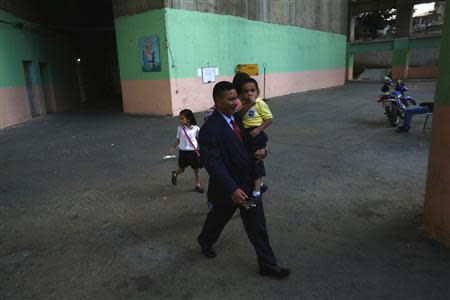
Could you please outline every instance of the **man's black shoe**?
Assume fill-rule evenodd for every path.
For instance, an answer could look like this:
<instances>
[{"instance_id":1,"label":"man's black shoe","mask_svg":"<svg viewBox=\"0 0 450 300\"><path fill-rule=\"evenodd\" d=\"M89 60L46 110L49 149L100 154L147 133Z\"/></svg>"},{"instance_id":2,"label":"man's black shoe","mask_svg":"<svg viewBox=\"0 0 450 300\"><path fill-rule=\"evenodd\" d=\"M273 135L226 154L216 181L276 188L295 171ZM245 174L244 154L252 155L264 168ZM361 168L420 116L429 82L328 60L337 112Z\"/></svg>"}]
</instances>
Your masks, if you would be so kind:
<instances>
[{"instance_id":1,"label":"man's black shoe","mask_svg":"<svg viewBox=\"0 0 450 300\"><path fill-rule=\"evenodd\" d=\"M263 276L267 276L275 278L280 279L287 277L291 274L291 270L287 268L282 268L277 265L261 265L259 271L259 273Z\"/></svg>"},{"instance_id":2,"label":"man's black shoe","mask_svg":"<svg viewBox=\"0 0 450 300\"><path fill-rule=\"evenodd\" d=\"M202 245L198 239L197 240L201 248L201 251L203 255L209 258L214 258L216 257L216 253L212 247L213 246L208 246Z\"/></svg>"},{"instance_id":3,"label":"man's black shoe","mask_svg":"<svg viewBox=\"0 0 450 300\"><path fill-rule=\"evenodd\" d=\"M203 255L209 258L214 258L216 257L216 253L212 247L201 247L201 251Z\"/></svg>"},{"instance_id":4,"label":"man's black shoe","mask_svg":"<svg viewBox=\"0 0 450 300\"><path fill-rule=\"evenodd\" d=\"M398 133L408 133L409 131L409 129L407 128L402 127L398 127L397 130Z\"/></svg>"}]
</instances>

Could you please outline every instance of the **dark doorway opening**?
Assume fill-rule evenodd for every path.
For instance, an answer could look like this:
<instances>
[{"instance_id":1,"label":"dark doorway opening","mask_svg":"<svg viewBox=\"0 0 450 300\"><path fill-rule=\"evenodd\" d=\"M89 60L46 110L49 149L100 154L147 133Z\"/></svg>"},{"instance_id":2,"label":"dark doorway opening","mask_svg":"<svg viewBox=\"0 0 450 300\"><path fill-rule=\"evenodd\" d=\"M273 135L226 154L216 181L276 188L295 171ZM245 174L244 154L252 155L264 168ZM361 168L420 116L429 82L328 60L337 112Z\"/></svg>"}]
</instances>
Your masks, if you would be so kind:
<instances>
[{"instance_id":1,"label":"dark doorway opening","mask_svg":"<svg viewBox=\"0 0 450 300\"><path fill-rule=\"evenodd\" d=\"M33 69L33 62L31 61L23 61L23 65L25 80L27 92L28 100L30 111L30 113L33 118L39 116L40 114L38 113L36 99L33 88L35 81L33 78L34 74Z\"/></svg>"},{"instance_id":2,"label":"dark doorway opening","mask_svg":"<svg viewBox=\"0 0 450 300\"><path fill-rule=\"evenodd\" d=\"M84 110L107 111L123 111L117 51L112 4L112 0L98 0L94 1L86 0L43 0L40 7L41 13L45 18L46 25L51 29L61 32L70 39L76 54L73 58L74 70L77 74L80 91L80 107Z\"/></svg>"},{"instance_id":3,"label":"dark doorway opening","mask_svg":"<svg viewBox=\"0 0 450 300\"><path fill-rule=\"evenodd\" d=\"M56 111L56 106L54 92L52 82L52 77L49 64L45 62L40 62L39 65L40 74L41 78L41 83L44 103L46 112L48 113L52 113Z\"/></svg>"}]
</instances>

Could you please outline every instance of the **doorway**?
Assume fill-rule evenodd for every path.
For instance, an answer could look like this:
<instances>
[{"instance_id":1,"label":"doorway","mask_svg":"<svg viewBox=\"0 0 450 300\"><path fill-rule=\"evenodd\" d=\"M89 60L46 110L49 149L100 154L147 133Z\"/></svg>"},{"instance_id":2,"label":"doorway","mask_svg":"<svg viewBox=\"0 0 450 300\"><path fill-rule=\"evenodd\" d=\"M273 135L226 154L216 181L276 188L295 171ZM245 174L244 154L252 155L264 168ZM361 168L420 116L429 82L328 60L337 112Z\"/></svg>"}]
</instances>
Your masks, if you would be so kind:
<instances>
[{"instance_id":1,"label":"doorway","mask_svg":"<svg viewBox=\"0 0 450 300\"><path fill-rule=\"evenodd\" d=\"M23 61L23 67L25 76L25 80L30 111L32 118L36 117L40 115L37 111L36 108L35 98L33 92L33 65L32 61Z\"/></svg>"},{"instance_id":2,"label":"doorway","mask_svg":"<svg viewBox=\"0 0 450 300\"><path fill-rule=\"evenodd\" d=\"M40 62L39 65L40 72L41 78L42 91L46 110L48 114L49 113L56 112L56 107L54 94L51 74L50 70L50 66L48 63L44 62Z\"/></svg>"}]
</instances>

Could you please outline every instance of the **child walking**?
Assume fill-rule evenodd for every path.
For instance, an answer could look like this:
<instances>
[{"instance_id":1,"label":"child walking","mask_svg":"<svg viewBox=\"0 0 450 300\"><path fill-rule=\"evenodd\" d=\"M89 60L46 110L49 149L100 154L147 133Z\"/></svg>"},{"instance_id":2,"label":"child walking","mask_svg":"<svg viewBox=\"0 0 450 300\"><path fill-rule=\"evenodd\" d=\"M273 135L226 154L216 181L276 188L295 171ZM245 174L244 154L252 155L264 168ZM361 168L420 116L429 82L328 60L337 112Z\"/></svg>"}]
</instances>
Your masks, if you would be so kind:
<instances>
[{"instance_id":1,"label":"child walking","mask_svg":"<svg viewBox=\"0 0 450 300\"><path fill-rule=\"evenodd\" d=\"M268 106L260 96L260 92L257 81L252 78L247 78L242 82L240 99L242 100L242 106L238 113L239 116L242 117L244 127L245 127L246 136L249 141L252 148L251 150L253 153L260 149L263 149L267 147L268 137L264 131L272 122L273 116ZM261 195L261 189L263 185L262 177L266 176L264 165L263 161L257 161L255 169L255 179L252 195L253 198L259 199Z\"/></svg>"},{"instance_id":2,"label":"child walking","mask_svg":"<svg viewBox=\"0 0 450 300\"><path fill-rule=\"evenodd\" d=\"M185 109L180 112L179 117L180 126L177 129L177 139L171 148L172 153L178 146L179 150L178 170L172 172L171 180L173 185L177 185L177 179L178 175L182 174L187 167L191 166L195 176L195 192L204 193L204 190L201 185L200 180L200 175L199 173L202 166L200 159L200 153L198 149L198 144L197 140L200 129L197 124L195 117L192 111L188 109Z\"/></svg>"}]
</instances>

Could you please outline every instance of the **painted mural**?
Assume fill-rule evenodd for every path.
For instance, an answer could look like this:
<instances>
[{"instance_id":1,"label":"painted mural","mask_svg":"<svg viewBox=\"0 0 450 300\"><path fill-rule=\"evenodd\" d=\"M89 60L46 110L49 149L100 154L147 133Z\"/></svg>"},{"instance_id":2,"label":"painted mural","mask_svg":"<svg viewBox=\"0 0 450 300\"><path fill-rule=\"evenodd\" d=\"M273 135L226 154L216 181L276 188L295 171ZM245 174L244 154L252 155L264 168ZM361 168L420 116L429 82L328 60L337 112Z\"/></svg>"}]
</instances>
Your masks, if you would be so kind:
<instances>
[{"instance_id":1,"label":"painted mural","mask_svg":"<svg viewBox=\"0 0 450 300\"><path fill-rule=\"evenodd\" d=\"M139 42L142 58L142 72L161 72L161 64L159 46L159 38L156 36L149 36L140 38Z\"/></svg>"}]
</instances>

